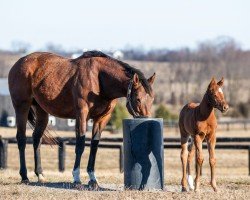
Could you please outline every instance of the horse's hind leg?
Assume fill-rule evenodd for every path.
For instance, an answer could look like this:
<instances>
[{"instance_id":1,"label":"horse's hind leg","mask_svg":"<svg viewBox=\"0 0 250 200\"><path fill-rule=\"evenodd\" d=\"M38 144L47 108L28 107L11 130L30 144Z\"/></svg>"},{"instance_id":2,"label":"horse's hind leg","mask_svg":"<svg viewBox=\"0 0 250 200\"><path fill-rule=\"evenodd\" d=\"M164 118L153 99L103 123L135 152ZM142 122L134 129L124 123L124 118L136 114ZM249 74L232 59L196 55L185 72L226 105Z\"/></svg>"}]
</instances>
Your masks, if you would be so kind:
<instances>
[{"instance_id":1,"label":"horse's hind leg","mask_svg":"<svg viewBox=\"0 0 250 200\"><path fill-rule=\"evenodd\" d=\"M22 102L22 104L18 105L14 103L13 104L15 109L16 115L17 128L17 132L16 136L19 152L20 166L20 170L19 172L21 176L22 180L23 183L29 182L29 180L27 176L27 172L25 156L26 140L26 125L28 117L28 113L30 108L31 102L25 101L27 102Z\"/></svg>"},{"instance_id":2,"label":"horse's hind leg","mask_svg":"<svg viewBox=\"0 0 250 200\"><path fill-rule=\"evenodd\" d=\"M34 106L36 115L36 123L34 131L32 136L33 138L34 157L35 165L35 174L36 174L38 178L38 182L44 182L45 180L43 176L41 163L40 148L42 141L42 137L45 130L47 126L48 122L48 113L43 110L40 106L36 104L36 106Z\"/></svg>"},{"instance_id":3,"label":"horse's hind leg","mask_svg":"<svg viewBox=\"0 0 250 200\"><path fill-rule=\"evenodd\" d=\"M191 142L189 143L188 148L189 154L188 152L187 167L188 179L187 177L188 183L190 190L194 190L193 177L191 175L191 163L194 156L195 150L194 142L192 138L191 137Z\"/></svg>"},{"instance_id":4,"label":"horse's hind leg","mask_svg":"<svg viewBox=\"0 0 250 200\"><path fill-rule=\"evenodd\" d=\"M185 192L187 191L187 166L188 150L188 135L183 132L181 132L181 154L182 170L182 178L181 183L182 187L182 191Z\"/></svg>"}]
</instances>

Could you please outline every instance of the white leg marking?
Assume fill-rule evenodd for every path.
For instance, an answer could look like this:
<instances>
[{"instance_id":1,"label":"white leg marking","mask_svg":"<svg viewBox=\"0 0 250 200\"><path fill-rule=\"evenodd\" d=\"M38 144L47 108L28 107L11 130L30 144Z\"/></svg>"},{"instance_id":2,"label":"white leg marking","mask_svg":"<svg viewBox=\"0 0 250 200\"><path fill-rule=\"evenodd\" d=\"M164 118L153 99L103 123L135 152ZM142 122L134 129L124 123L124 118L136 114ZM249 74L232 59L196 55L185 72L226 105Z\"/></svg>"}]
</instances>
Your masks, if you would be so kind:
<instances>
[{"instance_id":1,"label":"white leg marking","mask_svg":"<svg viewBox=\"0 0 250 200\"><path fill-rule=\"evenodd\" d=\"M74 182L78 182L77 183L81 182L80 179L80 168L79 167L77 168L76 169L72 171L73 179L74 177Z\"/></svg>"},{"instance_id":2,"label":"white leg marking","mask_svg":"<svg viewBox=\"0 0 250 200\"><path fill-rule=\"evenodd\" d=\"M190 175L189 174L187 179L189 187L189 188L193 190L194 190L194 181L192 176Z\"/></svg>"},{"instance_id":3,"label":"white leg marking","mask_svg":"<svg viewBox=\"0 0 250 200\"><path fill-rule=\"evenodd\" d=\"M89 178L89 179L93 181L97 181L97 179L95 175L94 171L90 172L88 172Z\"/></svg>"},{"instance_id":4,"label":"white leg marking","mask_svg":"<svg viewBox=\"0 0 250 200\"><path fill-rule=\"evenodd\" d=\"M38 174L38 182L42 183L45 182L45 179L43 175L42 174Z\"/></svg>"}]
</instances>

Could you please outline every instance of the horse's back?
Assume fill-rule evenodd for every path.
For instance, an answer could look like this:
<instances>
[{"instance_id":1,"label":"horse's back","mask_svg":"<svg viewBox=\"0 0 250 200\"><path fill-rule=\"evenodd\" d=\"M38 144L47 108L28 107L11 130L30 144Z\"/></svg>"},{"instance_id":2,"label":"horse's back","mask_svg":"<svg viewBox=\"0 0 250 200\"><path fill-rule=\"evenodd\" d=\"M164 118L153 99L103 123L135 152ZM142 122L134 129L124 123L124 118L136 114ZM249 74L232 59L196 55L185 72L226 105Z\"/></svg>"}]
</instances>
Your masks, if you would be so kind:
<instances>
[{"instance_id":1,"label":"horse's back","mask_svg":"<svg viewBox=\"0 0 250 200\"><path fill-rule=\"evenodd\" d=\"M72 88L73 82L72 78L76 71L76 67L70 62L71 60L51 53L43 52L35 52L19 59L10 70L8 80L9 78L9 87L12 99L15 101L19 101L28 100L34 98L42 108L51 114L58 115L62 115L58 110L60 111L59 106L70 104L72 104ZM72 112L71 108L68 112Z\"/></svg>"}]
</instances>

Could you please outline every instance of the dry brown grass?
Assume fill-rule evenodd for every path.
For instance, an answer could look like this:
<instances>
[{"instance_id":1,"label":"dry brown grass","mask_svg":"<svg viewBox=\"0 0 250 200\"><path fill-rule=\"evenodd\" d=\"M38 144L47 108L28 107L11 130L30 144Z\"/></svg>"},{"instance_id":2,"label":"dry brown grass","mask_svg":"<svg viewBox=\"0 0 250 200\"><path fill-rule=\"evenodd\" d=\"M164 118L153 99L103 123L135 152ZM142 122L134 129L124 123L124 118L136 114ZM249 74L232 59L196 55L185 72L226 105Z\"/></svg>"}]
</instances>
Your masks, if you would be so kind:
<instances>
[{"instance_id":1,"label":"dry brown grass","mask_svg":"<svg viewBox=\"0 0 250 200\"><path fill-rule=\"evenodd\" d=\"M98 150L96 166L96 173L103 191L88 191L81 188L75 189L71 183L72 179L71 171L73 166L74 156L74 147L67 145L66 156L66 171L63 173L58 172L58 162L57 155L58 151L57 147L51 148L48 146L43 145L41 150L44 173L48 183L42 185L36 184L37 179L33 171L33 154L32 145L27 145L26 156L27 154L27 165L29 173L29 177L32 184L28 185L19 184L20 180L18 172L19 165L18 160L18 151L17 146L13 144L9 144L8 152L9 156L8 165L8 170L0 171L0 199L92 199L181 199L250 199L250 179L248 175L248 153L244 150L216 150L217 154L217 166L216 170L219 192L214 193L209 185L209 177L208 152L204 150L205 161L203 169L202 184L200 193L188 192L190 193L180 193L181 165L179 155L179 150L165 150L165 191L123 191L123 175L119 171L119 165L118 160L119 150L100 149ZM89 148L86 148L82 161L81 168L81 172L82 182L87 184L88 180L86 170L87 161L89 153ZM3 132L8 134L14 136L14 129L4 129L0 129L2 135ZM59 132L59 134L72 134L73 133L63 133Z\"/></svg>"}]
</instances>

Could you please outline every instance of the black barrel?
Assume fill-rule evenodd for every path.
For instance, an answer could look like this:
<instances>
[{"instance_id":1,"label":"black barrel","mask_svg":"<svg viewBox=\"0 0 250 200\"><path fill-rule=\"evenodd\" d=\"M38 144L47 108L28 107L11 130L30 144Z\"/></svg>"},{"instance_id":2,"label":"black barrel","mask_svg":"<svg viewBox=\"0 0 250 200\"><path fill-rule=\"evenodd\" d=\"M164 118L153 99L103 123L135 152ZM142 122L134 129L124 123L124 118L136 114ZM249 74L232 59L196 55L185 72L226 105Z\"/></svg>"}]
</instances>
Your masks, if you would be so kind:
<instances>
[{"instance_id":1,"label":"black barrel","mask_svg":"<svg viewBox=\"0 0 250 200\"><path fill-rule=\"evenodd\" d=\"M123 139L124 147L124 182L125 188L142 190L145 189L163 189L164 185L164 156L163 133L163 118L137 118L135 119L123 119L123 133L124 141Z\"/></svg>"}]
</instances>

